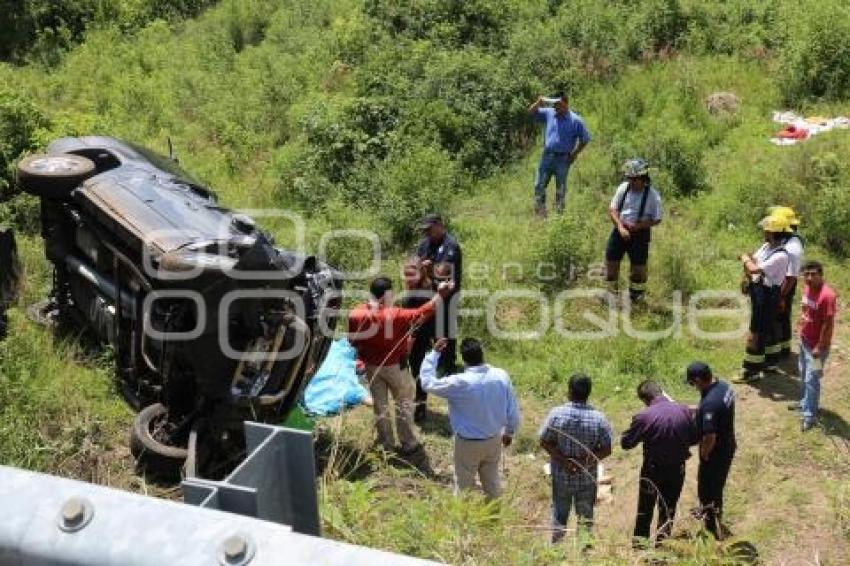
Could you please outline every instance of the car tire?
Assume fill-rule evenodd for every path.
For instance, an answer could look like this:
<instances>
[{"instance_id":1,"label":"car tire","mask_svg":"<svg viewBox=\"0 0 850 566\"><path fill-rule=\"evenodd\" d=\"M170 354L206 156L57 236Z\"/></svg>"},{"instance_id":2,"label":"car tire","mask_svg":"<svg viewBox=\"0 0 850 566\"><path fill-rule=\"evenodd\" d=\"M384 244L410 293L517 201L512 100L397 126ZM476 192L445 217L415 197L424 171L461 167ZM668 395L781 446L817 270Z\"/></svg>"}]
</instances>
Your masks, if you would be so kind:
<instances>
[{"instance_id":1,"label":"car tire","mask_svg":"<svg viewBox=\"0 0 850 566\"><path fill-rule=\"evenodd\" d=\"M28 156L19 162L17 168L17 184L25 191L36 196L52 199L66 199L72 190L79 186L82 182L97 173L94 162L85 157L72 154L63 154L51 155L37 154Z\"/></svg>"},{"instance_id":2,"label":"car tire","mask_svg":"<svg viewBox=\"0 0 850 566\"><path fill-rule=\"evenodd\" d=\"M164 444L155 437L154 430L168 413L166 409L160 402L143 408L136 416L131 429L130 440L130 450L141 468L151 473L171 478L178 476L188 456L188 448Z\"/></svg>"}]
</instances>

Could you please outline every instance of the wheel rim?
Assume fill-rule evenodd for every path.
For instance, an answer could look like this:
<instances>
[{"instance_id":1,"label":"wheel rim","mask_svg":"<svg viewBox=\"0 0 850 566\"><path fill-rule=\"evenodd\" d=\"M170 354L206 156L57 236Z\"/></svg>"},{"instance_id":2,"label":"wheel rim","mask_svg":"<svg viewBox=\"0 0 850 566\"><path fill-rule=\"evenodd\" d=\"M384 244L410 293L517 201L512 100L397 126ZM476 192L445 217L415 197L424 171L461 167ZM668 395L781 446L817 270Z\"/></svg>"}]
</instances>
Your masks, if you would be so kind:
<instances>
[{"instance_id":1,"label":"wheel rim","mask_svg":"<svg viewBox=\"0 0 850 566\"><path fill-rule=\"evenodd\" d=\"M174 432L175 425L167 421L167 413L163 412L152 419L148 428L151 438L162 445L174 448L185 448L184 446L174 443L172 436Z\"/></svg>"},{"instance_id":2,"label":"wheel rim","mask_svg":"<svg viewBox=\"0 0 850 566\"><path fill-rule=\"evenodd\" d=\"M45 174L71 174L79 172L84 169L84 164L79 161L72 158L60 156L50 156L35 159L28 163L28 167L34 171Z\"/></svg>"}]
</instances>

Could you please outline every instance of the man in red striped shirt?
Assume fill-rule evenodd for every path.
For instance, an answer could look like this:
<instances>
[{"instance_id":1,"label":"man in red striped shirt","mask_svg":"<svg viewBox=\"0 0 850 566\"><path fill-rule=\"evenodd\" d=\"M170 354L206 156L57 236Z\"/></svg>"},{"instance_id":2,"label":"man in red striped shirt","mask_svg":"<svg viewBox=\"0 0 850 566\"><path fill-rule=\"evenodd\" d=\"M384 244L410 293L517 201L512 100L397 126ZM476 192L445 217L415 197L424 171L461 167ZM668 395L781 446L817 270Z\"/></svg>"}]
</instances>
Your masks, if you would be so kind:
<instances>
[{"instance_id":1,"label":"man in red striped shirt","mask_svg":"<svg viewBox=\"0 0 850 566\"><path fill-rule=\"evenodd\" d=\"M388 450L393 448L392 430L388 414L389 396L391 392L395 405L395 422L402 455L411 455L420 448L413 426L413 414L415 382L407 369L401 370L400 362L407 352L407 340L413 330L434 315L435 309L454 288L451 282L441 283L432 299L418 308L406 309L393 306L392 280L380 275L370 283L370 302L355 306L349 315L348 329L350 342L357 350L366 367L369 386L372 397L378 441Z\"/></svg>"}]
</instances>

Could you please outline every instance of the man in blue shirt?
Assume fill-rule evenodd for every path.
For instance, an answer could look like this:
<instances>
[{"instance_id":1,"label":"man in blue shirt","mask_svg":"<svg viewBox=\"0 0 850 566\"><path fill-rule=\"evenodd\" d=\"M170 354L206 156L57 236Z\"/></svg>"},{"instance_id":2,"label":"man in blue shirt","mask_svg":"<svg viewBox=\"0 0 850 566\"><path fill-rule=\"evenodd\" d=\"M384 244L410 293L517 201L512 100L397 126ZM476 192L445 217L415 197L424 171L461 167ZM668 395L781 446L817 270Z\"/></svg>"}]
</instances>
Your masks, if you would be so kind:
<instances>
[{"instance_id":1,"label":"man in blue shirt","mask_svg":"<svg viewBox=\"0 0 850 566\"><path fill-rule=\"evenodd\" d=\"M420 382L425 391L447 399L449 406L449 419L454 435L455 494L474 487L475 477L479 476L486 497L489 501L500 496L501 490L499 471L502 446L510 445L519 425L520 415L517 402L509 376L505 371L485 364L481 344L477 339L467 338L461 342L461 355L465 365L465 372L437 379L437 367L440 356L448 344L445 338L437 341L434 348L424 359L420 371Z\"/></svg>"},{"instance_id":2,"label":"man in blue shirt","mask_svg":"<svg viewBox=\"0 0 850 566\"><path fill-rule=\"evenodd\" d=\"M590 141L591 137L581 117L569 109L569 101L566 95L561 93L555 98L548 98L541 96L529 107L528 112L538 121L544 123L544 149L536 176L534 189L537 215L546 216L546 204L545 191L553 174L556 180L556 192L555 201L557 213L563 213L565 202L567 175L570 167L580 153ZM554 107L542 107L546 102L554 103Z\"/></svg>"},{"instance_id":3,"label":"man in blue shirt","mask_svg":"<svg viewBox=\"0 0 850 566\"><path fill-rule=\"evenodd\" d=\"M697 436L699 440L698 495L706 529L718 540L724 539L726 528L722 525L723 493L737 446L734 429L735 403L735 395L728 383L715 379L709 366L701 362L692 362L686 370L686 383L693 386L700 392L701 400L697 410L696 418Z\"/></svg>"},{"instance_id":4,"label":"man in blue shirt","mask_svg":"<svg viewBox=\"0 0 850 566\"><path fill-rule=\"evenodd\" d=\"M442 216L433 213L425 216L422 220L420 226L423 236L416 253L432 282L434 289L442 280L451 280L454 284L454 290L442 304L435 316L424 323L416 332L417 337L430 343L432 339L448 338L447 346L440 358L440 369L443 375L457 372L456 357L457 318L462 280L462 251L457 239L447 231ZM417 383L416 405L414 419L416 423L423 423L427 416L427 394L421 387L416 368L421 365L421 358L412 358L411 363Z\"/></svg>"}]
</instances>

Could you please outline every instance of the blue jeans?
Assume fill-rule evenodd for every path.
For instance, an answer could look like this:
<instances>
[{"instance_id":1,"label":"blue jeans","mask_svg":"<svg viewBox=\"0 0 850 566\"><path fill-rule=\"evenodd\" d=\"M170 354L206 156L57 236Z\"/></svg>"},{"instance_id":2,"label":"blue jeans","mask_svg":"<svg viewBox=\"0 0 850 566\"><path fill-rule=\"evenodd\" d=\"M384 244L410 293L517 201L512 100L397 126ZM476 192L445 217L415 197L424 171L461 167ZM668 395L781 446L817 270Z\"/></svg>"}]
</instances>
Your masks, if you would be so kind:
<instances>
[{"instance_id":1,"label":"blue jeans","mask_svg":"<svg viewBox=\"0 0 850 566\"><path fill-rule=\"evenodd\" d=\"M536 208L539 211L546 211L545 197L546 189L552 176L555 175L556 187L555 201L557 212L563 212L565 201L567 177L569 166L567 153L558 155L545 151L542 155L535 179L534 189Z\"/></svg>"},{"instance_id":2,"label":"blue jeans","mask_svg":"<svg viewBox=\"0 0 850 566\"><path fill-rule=\"evenodd\" d=\"M829 354L828 350L821 352L819 360L815 360L811 349L807 348L801 341L799 356L799 372L802 383L801 414L804 421L808 423L814 422L817 416L819 405L820 392L821 388L820 381L823 374L823 368L827 360Z\"/></svg>"},{"instance_id":3,"label":"blue jeans","mask_svg":"<svg viewBox=\"0 0 850 566\"><path fill-rule=\"evenodd\" d=\"M589 535L593 521L593 514L597 491L597 487L595 483L580 485L572 485L562 480L559 481L553 472L552 479L553 507L552 528L552 542L556 542L564 538L565 530L572 506L576 509L578 526Z\"/></svg>"}]
</instances>

